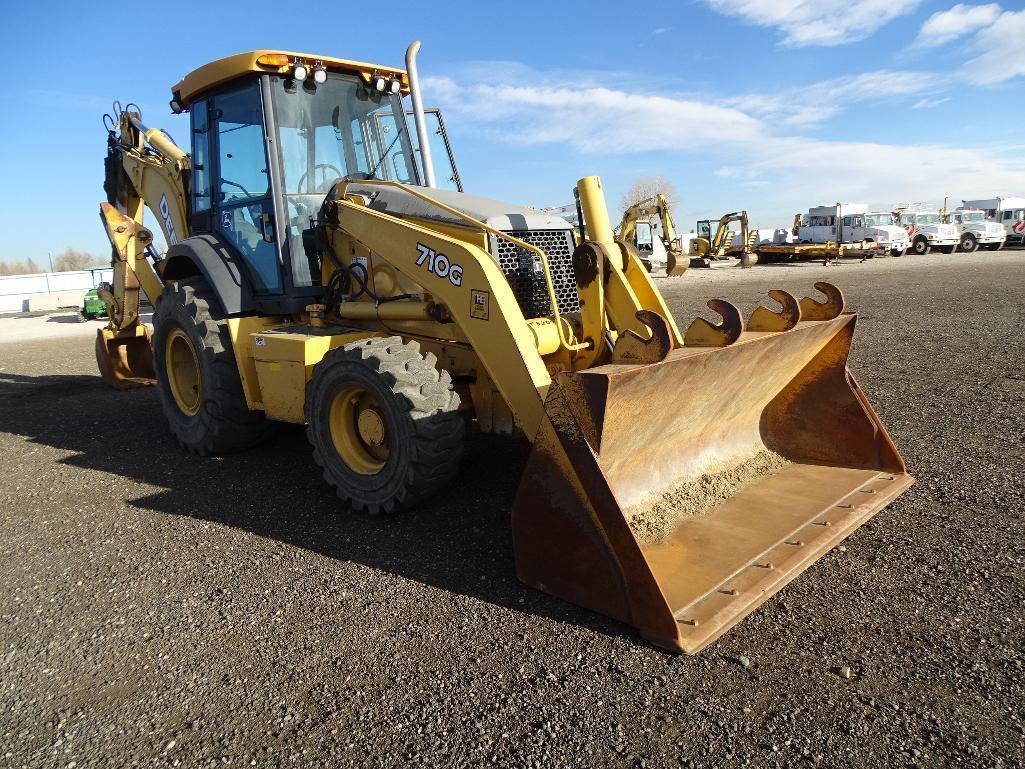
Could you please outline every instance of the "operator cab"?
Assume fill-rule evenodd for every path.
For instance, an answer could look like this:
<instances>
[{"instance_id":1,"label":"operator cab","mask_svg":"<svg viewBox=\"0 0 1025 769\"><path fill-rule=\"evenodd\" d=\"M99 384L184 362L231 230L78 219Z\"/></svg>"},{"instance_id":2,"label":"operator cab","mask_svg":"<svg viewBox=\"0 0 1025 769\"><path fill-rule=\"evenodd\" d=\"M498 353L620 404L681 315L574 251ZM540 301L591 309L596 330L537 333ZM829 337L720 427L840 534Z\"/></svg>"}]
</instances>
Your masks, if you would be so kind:
<instances>
[{"instance_id":1,"label":"operator cab","mask_svg":"<svg viewBox=\"0 0 1025 769\"><path fill-rule=\"evenodd\" d=\"M404 71L298 54L255 52L222 59L197 70L175 85L172 109L191 111L192 161L190 212L191 234L213 234L241 258L254 300L264 310L289 312L321 297L321 266L315 255L307 255L302 233L314 226L326 196L337 182L376 179L420 186L425 184L411 122L401 99L410 91ZM429 137L443 141L442 152L431 153L440 161L447 156L449 167L437 169L440 185L462 190L439 110L425 110Z\"/></svg>"}]
</instances>

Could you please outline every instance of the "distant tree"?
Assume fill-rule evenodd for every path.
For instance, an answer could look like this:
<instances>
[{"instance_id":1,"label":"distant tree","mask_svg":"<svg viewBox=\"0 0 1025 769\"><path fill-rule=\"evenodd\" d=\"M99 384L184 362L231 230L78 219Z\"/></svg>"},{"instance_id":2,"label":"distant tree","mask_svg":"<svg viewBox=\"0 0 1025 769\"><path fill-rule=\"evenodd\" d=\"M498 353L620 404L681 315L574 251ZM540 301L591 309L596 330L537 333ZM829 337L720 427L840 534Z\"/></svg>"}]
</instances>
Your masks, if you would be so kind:
<instances>
[{"instance_id":1,"label":"distant tree","mask_svg":"<svg viewBox=\"0 0 1025 769\"><path fill-rule=\"evenodd\" d=\"M30 256L25 263L25 274L34 274L43 272L43 271Z\"/></svg>"},{"instance_id":2,"label":"distant tree","mask_svg":"<svg viewBox=\"0 0 1025 769\"><path fill-rule=\"evenodd\" d=\"M672 183L662 175L638 177L624 195L621 201L621 210L624 211L635 204L641 201L660 193L666 197L670 209L675 209L679 201L679 197Z\"/></svg>"},{"instance_id":3,"label":"distant tree","mask_svg":"<svg viewBox=\"0 0 1025 769\"><path fill-rule=\"evenodd\" d=\"M97 259L87 252L77 250L72 248L68 248L56 256L53 261L55 271L70 271L81 270L93 265Z\"/></svg>"}]
</instances>

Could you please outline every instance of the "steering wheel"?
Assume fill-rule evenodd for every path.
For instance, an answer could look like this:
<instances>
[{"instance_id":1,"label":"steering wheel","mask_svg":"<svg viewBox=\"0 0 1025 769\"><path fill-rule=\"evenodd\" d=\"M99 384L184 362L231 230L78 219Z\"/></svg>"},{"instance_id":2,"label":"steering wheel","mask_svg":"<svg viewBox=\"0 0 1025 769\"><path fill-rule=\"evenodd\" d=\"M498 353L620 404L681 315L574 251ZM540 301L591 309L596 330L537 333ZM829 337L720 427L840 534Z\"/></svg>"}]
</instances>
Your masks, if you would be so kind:
<instances>
[{"instance_id":1,"label":"steering wheel","mask_svg":"<svg viewBox=\"0 0 1025 769\"><path fill-rule=\"evenodd\" d=\"M326 187L329 187L327 172L329 170L335 172L335 181L343 177L342 172L334 165L327 163L314 164L313 169L308 169L299 179L296 187L299 191L303 189L303 185L311 171L314 176L314 181L317 192L326 192ZM316 171L324 169L323 181L320 185L316 185ZM331 184L335 183L332 180Z\"/></svg>"},{"instance_id":2,"label":"steering wheel","mask_svg":"<svg viewBox=\"0 0 1025 769\"><path fill-rule=\"evenodd\" d=\"M227 185L235 187L242 191L246 197L253 197L253 195L244 187L240 184L236 182L223 178L220 179L220 183L222 186Z\"/></svg>"}]
</instances>

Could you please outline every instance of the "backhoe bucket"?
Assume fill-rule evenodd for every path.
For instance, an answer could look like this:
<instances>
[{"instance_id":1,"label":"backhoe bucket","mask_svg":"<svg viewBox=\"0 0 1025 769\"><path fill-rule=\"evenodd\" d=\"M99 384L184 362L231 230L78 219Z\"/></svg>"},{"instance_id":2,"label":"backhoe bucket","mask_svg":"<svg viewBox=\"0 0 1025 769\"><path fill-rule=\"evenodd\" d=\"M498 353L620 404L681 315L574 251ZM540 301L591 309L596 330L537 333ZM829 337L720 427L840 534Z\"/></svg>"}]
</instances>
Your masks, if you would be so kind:
<instances>
[{"instance_id":1,"label":"backhoe bucket","mask_svg":"<svg viewBox=\"0 0 1025 769\"><path fill-rule=\"evenodd\" d=\"M662 362L642 365L608 365L557 376L546 397L546 412L512 511L517 576L533 587L633 625L654 644L692 654L716 639L914 483L889 436L846 366L857 316L841 312L842 298L834 313L809 311L808 317L828 315L826 320L775 319L789 331L750 330L774 325L756 311L746 329L719 343L726 346L700 346L702 334L687 334L687 346L673 350Z\"/></svg>"},{"instance_id":2,"label":"backhoe bucket","mask_svg":"<svg viewBox=\"0 0 1025 769\"><path fill-rule=\"evenodd\" d=\"M145 325L139 324L127 331L114 332L107 328L98 329L95 347L96 358L102 380L115 389L124 390L152 385L156 382L153 364L153 355L149 332Z\"/></svg>"}]
</instances>

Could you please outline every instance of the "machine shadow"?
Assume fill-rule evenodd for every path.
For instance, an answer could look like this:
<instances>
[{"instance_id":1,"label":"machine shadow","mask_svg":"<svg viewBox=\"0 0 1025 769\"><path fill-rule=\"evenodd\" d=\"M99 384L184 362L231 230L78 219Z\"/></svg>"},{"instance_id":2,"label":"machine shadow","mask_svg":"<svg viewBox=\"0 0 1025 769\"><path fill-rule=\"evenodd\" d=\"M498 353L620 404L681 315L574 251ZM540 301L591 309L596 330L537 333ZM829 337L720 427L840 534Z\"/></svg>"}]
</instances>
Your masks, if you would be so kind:
<instances>
[{"instance_id":1,"label":"machine shadow","mask_svg":"<svg viewBox=\"0 0 1025 769\"><path fill-rule=\"evenodd\" d=\"M268 443L246 452L222 457L198 458L183 451L169 434L156 391L152 388L116 393L93 376L58 375L34 377L0 371L0 432L24 436L32 442L70 453L59 461L72 466L115 474L156 488L150 493L123 500L128 505L153 513L201 519L273 539L341 561L353 562L521 612L582 626L612 637L631 637L629 627L531 589L515 578L509 514L529 450L529 442L484 435L469 429L462 469L448 490L408 513L373 517L352 514L321 478L302 427L283 424Z\"/></svg>"}]
</instances>

